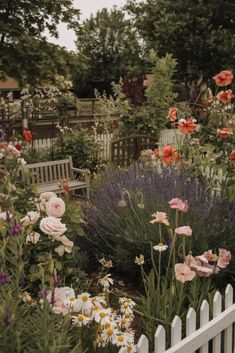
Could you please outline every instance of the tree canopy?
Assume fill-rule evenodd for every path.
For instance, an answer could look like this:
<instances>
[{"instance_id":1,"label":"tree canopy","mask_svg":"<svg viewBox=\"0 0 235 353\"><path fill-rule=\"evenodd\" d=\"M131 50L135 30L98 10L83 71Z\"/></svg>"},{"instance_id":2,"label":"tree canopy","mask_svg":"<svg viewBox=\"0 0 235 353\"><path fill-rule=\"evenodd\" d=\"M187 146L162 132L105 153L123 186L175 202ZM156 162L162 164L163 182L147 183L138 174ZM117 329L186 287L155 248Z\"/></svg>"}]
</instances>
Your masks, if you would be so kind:
<instances>
[{"instance_id":1,"label":"tree canopy","mask_svg":"<svg viewBox=\"0 0 235 353\"><path fill-rule=\"evenodd\" d=\"M89 65L89 69L86 74L86 77L78 78L78 92L79 90L79 83L85 79L90 83L89 92L93 93L94 88L111 90L111 81L119 81L120 77L125 75L138 76L143 73L143 67L142 50L137 32L130 20L125 18L124 12L115 8L110 11L104 8L95 15L84 21L78 31L78 36L76 41L78 52L87 57Z\"/></svg>"},{"instance_id":2,"label":"tree canopy","mask_svg":"<svg viewBox=\"0 0 235 353\"><path fill-rule=\"evenodd\" d=\"M175 1L169 0L150 0L138 2L134 0L129 0L126 8L133 17L133 21L144 41L147 48L156 50L160 56L170 53L178 60L178 78L190 81L201 75L206 79L212 76L217 71L227 68L234 68L235 56L235 3L228 0L179 0Z\"/></svg>"},{"instance_id":3,"label":"tree canopy","mask_svg":"<svg viewBox=\"0 0 235 353\"><path fill-rule=\"evenodd\" d=\"M0 75L6 74L14 77L21 82L27 82L34 84L43 80L53 80L55 73L64 74L68 71L67 62L68 57L65 50L47 42L45 36L45 31L56 37L58 36L57 25L61 22L67 23L68 27L78 30L79 10L73 8L73 0L55 0L51 1L45 0L1 0L0 5Z\"/></svg>"}]
</instances>

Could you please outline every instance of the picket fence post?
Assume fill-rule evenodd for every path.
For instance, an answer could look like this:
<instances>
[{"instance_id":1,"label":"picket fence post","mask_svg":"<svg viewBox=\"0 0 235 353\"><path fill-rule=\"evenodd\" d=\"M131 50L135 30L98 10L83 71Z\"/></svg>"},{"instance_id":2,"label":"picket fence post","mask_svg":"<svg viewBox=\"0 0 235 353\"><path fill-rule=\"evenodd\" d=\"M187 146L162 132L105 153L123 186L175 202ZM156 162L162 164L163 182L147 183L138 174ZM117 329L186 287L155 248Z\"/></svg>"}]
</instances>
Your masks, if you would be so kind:
<instances>
[{"instance_id":1,"label":"picket fence post","mask_svg":"<svg viewBox=\"0 0 235 353\"><path fill-rule=\"evenodd\" d=\"M231 325L225 330L224 339L224 344L225 346L224 353L232 353L233 332L233 325ZM227 285L225 292L225 310L232 306L233 302L233 289L231 285Z\"/></svg>"}]
</instances>

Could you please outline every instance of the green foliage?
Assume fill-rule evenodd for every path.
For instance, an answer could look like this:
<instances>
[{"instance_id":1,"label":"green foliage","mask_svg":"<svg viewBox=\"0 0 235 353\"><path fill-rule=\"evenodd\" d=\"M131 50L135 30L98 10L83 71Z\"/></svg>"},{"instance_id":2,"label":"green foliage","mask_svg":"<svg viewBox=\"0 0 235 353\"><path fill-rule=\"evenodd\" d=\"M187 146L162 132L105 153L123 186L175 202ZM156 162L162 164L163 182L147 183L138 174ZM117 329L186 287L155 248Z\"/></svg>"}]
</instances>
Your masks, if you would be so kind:
<instances>
[{"instance_id":1,"label":"green foliage","mask_svg":"<svg viewBox=\"0 0 235 353\"><path fill-rule=\"evenodd\" d=\"M100 89L101 93L104 89L107 93L111 93L111 81L118 82L121 76L126 75L136 76L143 73L142 57L141 47L138 40L138 34L130 20L125 18L124 12L115 8L109 11L104 8L95 15L83 22L78 31L77 44L78 51L88 59L89 68L86 73L84 78L83 74L77 77L77 87L75 87L80 96L84 94L79 87L84 79L91 84L86 86L86 95L93 96L94 88Z\"/></svg>"},{"instance_id":2,"label":"green foliage","mask_svg":"<svg viewBox=\"0 0 235 353\"><path fill-rule=\"evenodd\" d=\"M195 78L202 76L207 79L213 75L215 70L219 70L227 68L234 68L235 39L234 38L234 20L235 4L228 0L209 1L199 0L179 0L175 1L167 0L150 0L138 2L133 0L129 0L127 8L133 17L133 21L145 42L148 49L152 48L158 52L161 57L171 52L178 62L177 74L180 80L190 82Z\"/></svg>"},{"instance_id":3,"label":"green foliage","mask_svg":"<svg viewBox=\"0 0 235 353\"><path fill-rule=\"evenodd\" d=\"M56 74L67 75L69 71L69 66L74 60L74 54L70 54L63 48L47 42L43 33L46 31L53 36L58 36L57 25L61 22L67 23L70 28L76 28L78 24L79 14L79 10L75 9L71 0L62 0L50 1L44 0L34 1L18 0L14 1L6 0L2 0L0 6L0 50L1 54L0 63L0 75L8 75L14 77L22 83L30 83L34 85L43 81L54 80Z\"/></svg>"},{"instance_id":4,"label":"green foliage","mask_svg":"<svg viewBox=\"0 0 235 353\"><path fill-rule=\"evenodd\" d=\"M74 167L86 168L93 172L95 171L100 161L98 154L100 147L99 143L95 141L94 136L85 129L76 128L70 129L66 128L60 130L61 132L54 146L52 153L53 153L52 157L56 160L57 159L64 158L67 156L72 156Z\"/></svg>"}]
</instances>

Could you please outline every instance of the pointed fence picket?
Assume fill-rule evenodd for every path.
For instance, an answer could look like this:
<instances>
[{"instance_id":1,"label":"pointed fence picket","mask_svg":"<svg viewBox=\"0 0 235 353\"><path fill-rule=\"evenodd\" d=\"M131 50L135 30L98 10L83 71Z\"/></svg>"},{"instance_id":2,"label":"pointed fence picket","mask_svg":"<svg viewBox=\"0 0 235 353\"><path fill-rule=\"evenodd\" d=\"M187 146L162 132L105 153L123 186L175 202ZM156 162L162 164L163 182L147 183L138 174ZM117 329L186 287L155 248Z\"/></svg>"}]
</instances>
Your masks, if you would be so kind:
<instances>
[{"instance_id":1,"label":"pointed fence picket","mask_svg":"<svg viewBox=\"0 0 235 353\"><path fill-rule=\"evenodd\" d=\"M190 308L186 317L186 333L185 338L182 339L183 334L182 329L182 321L177 315L172 322L171 327L171 348L166 349L166 332L163 326L159 325L154 336L154 353L194 353L199 350L200 353L235 353L235 304L233 304L233 290L232 285L228 284L225 291L224 310L223 309L221 293L217 291L213 299L212 316L210 320L210 309L209 304L205 299L202 303L200 310L200 321L197 326L196 311L192 308ZM142 335L139 340L137 346L137 353L150 353L149 348L149 342L146 336ZM118 353L127 353L124 347ZM209 345L210 341L213 343Z\"/></svg>"}]
</instances>

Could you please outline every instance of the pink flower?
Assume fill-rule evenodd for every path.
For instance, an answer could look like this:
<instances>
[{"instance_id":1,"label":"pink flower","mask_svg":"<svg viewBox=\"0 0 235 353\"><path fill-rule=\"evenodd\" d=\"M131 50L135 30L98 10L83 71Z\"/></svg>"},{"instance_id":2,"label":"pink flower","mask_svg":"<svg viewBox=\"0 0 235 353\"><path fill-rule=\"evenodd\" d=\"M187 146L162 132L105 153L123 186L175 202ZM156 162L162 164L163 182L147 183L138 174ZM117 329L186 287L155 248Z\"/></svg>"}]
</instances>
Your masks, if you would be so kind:
<instances>
[{"instance_id":1,"label":"pink flower","mask_svg":"<svg viewBox=\"0 0 235 353\"><path fill-rule=\"evenodd\" d=\"M156 218L150 221L151 224L158 223L162 223L166 225L169 225L169 222L167 218L167 214L163 212L158 212L158 211L151 216Z\"/></svg>"},{"instance_id":2,"label":"pink flower","mask_svg":"<svg viewBox=\"0 0 235 353\"><path fill-rule=\"evenodd\" d=\"M172 200L168 202L171 208L177 209L182 212L186 213L187 212L189 207L188 205L188 201L186 200L182 200L178 198L173 198Z\"/></svg>"},{"instance_id":3,"label":"pink flower","mask_svg":"<svg viewBox=\"0 0 235 353\"><path fill-rule=\"evenodd\" d=\"M175 229L176 234L180 235L191 236L192 236L192 230L190 226L183 226Z\"/></svg>"},{"instance_id":4,"label":"pink flower","mask_svg":"<svg viewBox=\"0 0 235 353\"><path fill-rule=\"evenodd\" d=\"M46 206L46 212L48 216L58 217L62 217L65 211L65 205L64 201L60 198L56 197L51 197Z\"/></svg>"},{"instance_id":5,"label":"pink flower","mask_svg":"<svg viewBox=\"0 0 235 353\"><path fill-rule=\"evenodd\" d=\"M226 268L229 263L231 259L231 255L230 251L228 251L225 249L220 248L219 251L219 258L217 264L220 268Z\"/></svg>"},{"instance_id":6,"label":"pink flower","mask_svg":"<svg viewBox=\"0 0 235 353\"><path fill-rule=\"evenodd\" d=\"M198 256L199 259L204 262L208 263L208 261L211 261L216 262L218 260L218 256L217 255L212 253L212 250L209 250L205 252L200 256Z\"/></svg>"},{"instance_id":7,"label":"pink flower","mask_svg":"<svg viewBox=\"0 0 235 353\"><path fill-rule=\"evenodd\" d=\"M231 89L226 91L221 91L217 94L216 98L221 102L224 104L228 104L234 97L234 96Z\"/></svg>"},{"instance_id":8,"label":"pink flower","mask_svg":"<svg viewBox=\"0 0 235 353\"><path fill-rule=\"evenodd\" d=\"M217 133L220 138L224 138L225 139L233 135L233 130L230 128L224 127L226 128L221 129L223 130L218 129L217 132Z\"/></svg>"},{"instance_id":9,"label":"pink flower","mask_svg":"<svg viewBox=\"0 0 235 353\"><path fill-rule=\"evenodd\" d=\"M7 153L7 158L10 159L16 158L20 157L21 153L14 145L9 144L6 149Z\"/></svg>"},{"instance_id":10,"label":"pink flower","mask_svg":"<svg viewBox=\"0 0 235 353\"><path fill-rule=\"evenodd\" d=\"M168 112L168 118L171 122L175 122L177 120L177 116L178 108L177 108L173 107L175 108L170 108Z\"/></svg>"},{"instance_id":11,"label":"pink flower","mask_svg":"<svg viewBox=\"0 0 235 353\"><path fill-rule=\"evenodd\" d=\"M59 287L61 288L56 287L54 290L54 293L50 291L47 295L47 300L48 300L52 307L52 311L57 314L61 314L66 315L69 311L69 307L67 298L70 297L74 297L75 299L75 295L74 290L69 287Z\"/></svg>"},{"instance_id":12,"label":"pink flower","mask_svg":"<svg viewBox=\"0 0 235 353\"><path fill-rule=\"evenodd\" d=\"M49 216L49 217L42 218L41 222L40 223L40 230L44 233L48 235L50 235L55 238L59 237L64 234L67 229L65 224L61 223L60 219L58 218L53 217Z\"/></svg>"},{"instance_id":13,"label":"pink flower","mask_svg":"<svg viewBox=\"0 0 235 353\"><path fill-rule=\"evenodd\" d=\"M189 266L180 263L175 265L175 275L177 280L183 283L185 283L187 281L191 281L195 276L196 275L194 271L191 270Z\"/></svg>"}]
</instances>

